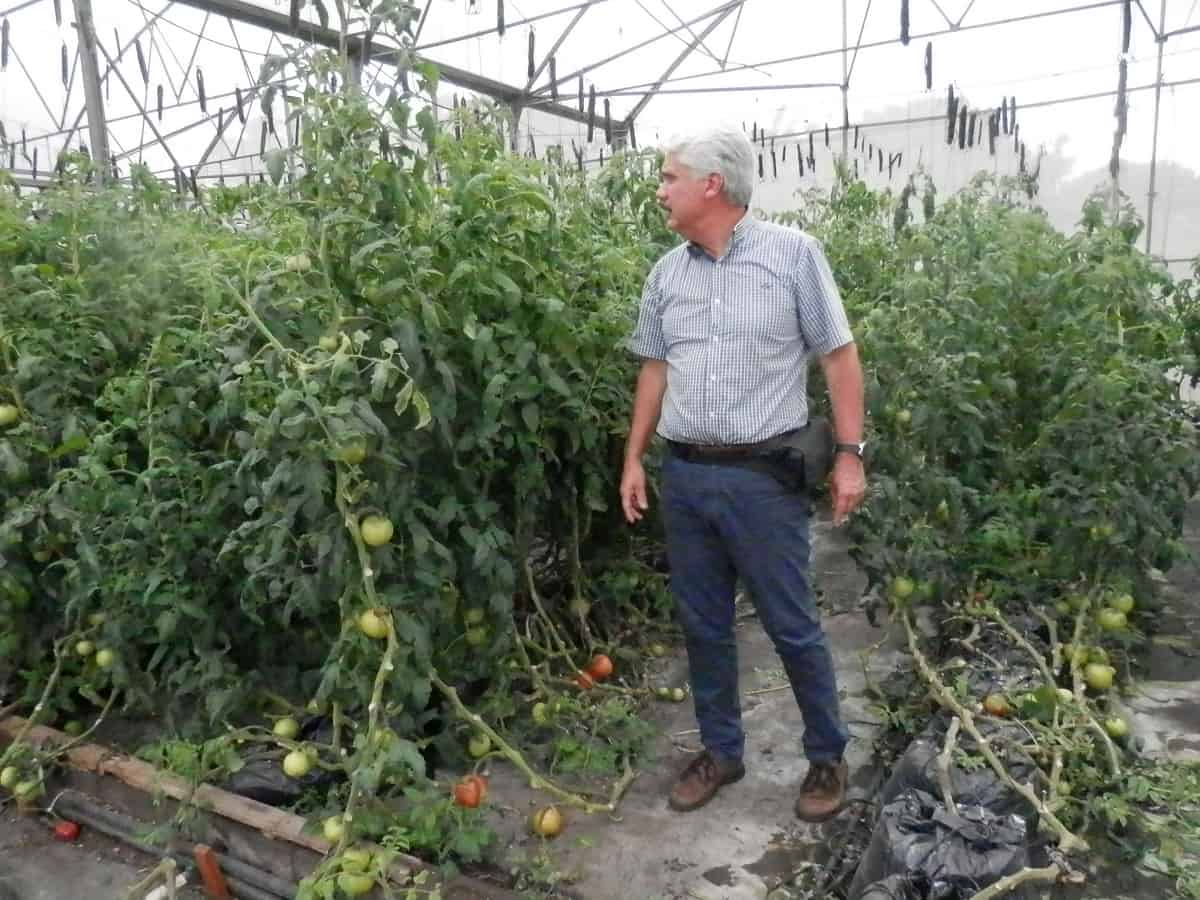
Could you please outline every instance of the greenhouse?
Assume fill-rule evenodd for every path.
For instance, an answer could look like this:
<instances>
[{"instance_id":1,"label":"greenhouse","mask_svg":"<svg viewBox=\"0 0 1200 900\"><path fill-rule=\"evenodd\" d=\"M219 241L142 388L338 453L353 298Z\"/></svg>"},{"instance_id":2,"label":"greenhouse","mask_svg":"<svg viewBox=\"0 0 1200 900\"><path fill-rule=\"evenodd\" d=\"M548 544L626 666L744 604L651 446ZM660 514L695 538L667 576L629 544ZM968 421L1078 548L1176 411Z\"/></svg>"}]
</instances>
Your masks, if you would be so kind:
<instances>
[{"instance_id":1,"label":"greenhouse","mask_svg":"<svg viewBox=\"0 0 1200 900\"><path fill-rule=\"evenodd\" d=\"M580 898L584 900L989 900L999 897L1200 900L1200 123L1199 0L0 0L0 900L191 898Z\"/></svg>"}]
</instances>

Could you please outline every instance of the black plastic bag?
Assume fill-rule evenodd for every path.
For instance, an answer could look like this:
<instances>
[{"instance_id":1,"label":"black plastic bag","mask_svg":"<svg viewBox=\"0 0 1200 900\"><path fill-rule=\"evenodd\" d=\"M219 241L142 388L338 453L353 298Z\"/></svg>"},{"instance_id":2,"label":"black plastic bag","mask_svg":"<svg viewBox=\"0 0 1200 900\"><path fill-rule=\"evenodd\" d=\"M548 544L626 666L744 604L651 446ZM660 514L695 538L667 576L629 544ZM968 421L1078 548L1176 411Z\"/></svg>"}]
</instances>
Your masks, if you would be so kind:
<instances>
[{"instance_id":1,"label":"black plastic bag","mask_svg":"<svg viewBox=\"0 0 1200 900\"><path fill-rule=\"evenodd\" d=\"M965 900L1000 878L1018 871L1029 864L1026 823L1020 815L997 815L979 805L960 805L957 814L946 809L939 799L923 791L909 788L885 806L849 892L851 900L919 897L923 900Z\"/></svg>"},{"instance_id":2,"label":"black plastic bag","mask_svg":"<svg viewBox=\"0 0 1200 900\"><path fill-rule=\"evenodd\" d=\"M283 771L279 751L276 747L247 755L241 768L232 774L222 787L230 792L273 806L282 806L299 800L304 792L314 788L330 786L339 777L337 773L316 766L302 778L292 778ZM331 742L333 733L332 723L328 718L312 717L302 724L298 739L324 743Z\"/></svg>"}]
</instances>

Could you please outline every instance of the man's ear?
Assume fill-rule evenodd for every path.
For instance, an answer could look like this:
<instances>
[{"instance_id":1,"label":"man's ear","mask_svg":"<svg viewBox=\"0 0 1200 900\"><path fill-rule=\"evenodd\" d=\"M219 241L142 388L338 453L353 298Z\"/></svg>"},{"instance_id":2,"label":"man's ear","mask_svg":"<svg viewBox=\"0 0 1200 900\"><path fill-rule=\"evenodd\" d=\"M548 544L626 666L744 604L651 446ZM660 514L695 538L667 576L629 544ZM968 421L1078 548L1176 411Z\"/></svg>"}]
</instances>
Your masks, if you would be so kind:
<instances>
[{"instance_id":1,"label":"man's ear","mask_svg":"<svg viewBox=\"0 0 1200 900\"><path fill-rule=\"evenodd\" d=\"M715 199L721 195L724 185L724 181L723 176L715 173L711 173L707 176L704 196L708 199Z\"/></svg>"}]
</instances>

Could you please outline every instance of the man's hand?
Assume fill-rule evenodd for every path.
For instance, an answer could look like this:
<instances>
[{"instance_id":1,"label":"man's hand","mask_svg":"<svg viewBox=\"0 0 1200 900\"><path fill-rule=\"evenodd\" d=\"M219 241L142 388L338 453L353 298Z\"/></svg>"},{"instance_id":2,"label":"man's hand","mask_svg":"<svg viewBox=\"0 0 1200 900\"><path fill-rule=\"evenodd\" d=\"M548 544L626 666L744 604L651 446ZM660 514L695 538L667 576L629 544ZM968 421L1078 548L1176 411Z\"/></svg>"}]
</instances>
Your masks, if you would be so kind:
<instances>
[{"instance_id":1,"label":"man's hand","mask_svg":"<svg viewBox=\"0 0 1200 900\"><path fill-rule=\"evenodd\" d=\"M623 510L628 523L633 524L641 520L643 516L643 512L648 509L648 504L646 492L646 481L644 469L640 461L636 459L630 458L625 461L620 486L620 494Z\"/></svg>"},{"instance_id":2,"label":"man's hand","mask_svg":"<svg viewBox=\"0 0 1200 900\"><path fill-rule=\"evenodd\" d=\"M834 526L842 525L849 514L861 504L866 492L866 479L862 460L855 456L845 453L838 453L835 457L835 463L830 478L830 483Z\"/></svg>"}]
</instances>

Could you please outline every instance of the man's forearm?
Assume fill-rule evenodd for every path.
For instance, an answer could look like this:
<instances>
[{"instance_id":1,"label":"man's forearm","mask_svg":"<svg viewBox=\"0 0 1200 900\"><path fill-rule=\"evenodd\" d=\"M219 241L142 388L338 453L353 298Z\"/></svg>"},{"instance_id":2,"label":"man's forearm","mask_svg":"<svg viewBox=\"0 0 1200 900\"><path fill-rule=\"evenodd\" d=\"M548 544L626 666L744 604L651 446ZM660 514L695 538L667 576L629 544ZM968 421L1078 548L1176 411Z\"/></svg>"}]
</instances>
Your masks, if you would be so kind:
<instances>
[{"instance_id":1,"label":"man's forearm","mask_svg":"<svg viewBox=\"0 0 1200 900\"><path fill-rule=\"evenodd\" d=\"M856 345L852 342L836 349L821 359L830 397L834 421L836 440L842 443L856 443L863 440L864 415L863 378Z\"/></svg>"},{"instance_id":2,"label":"man's forearm","mask_svg":"<svg viewBox=\"0 0 1200 900\"><path fill-rule=\"evenodd\" d=\"M665 361L657 360L645 360L642 365L637 380L631 426L625 453L625 459L640 460L653 437L661 412L662 402L667 383L667 365Z\"/></svg>"}]
</instances>

